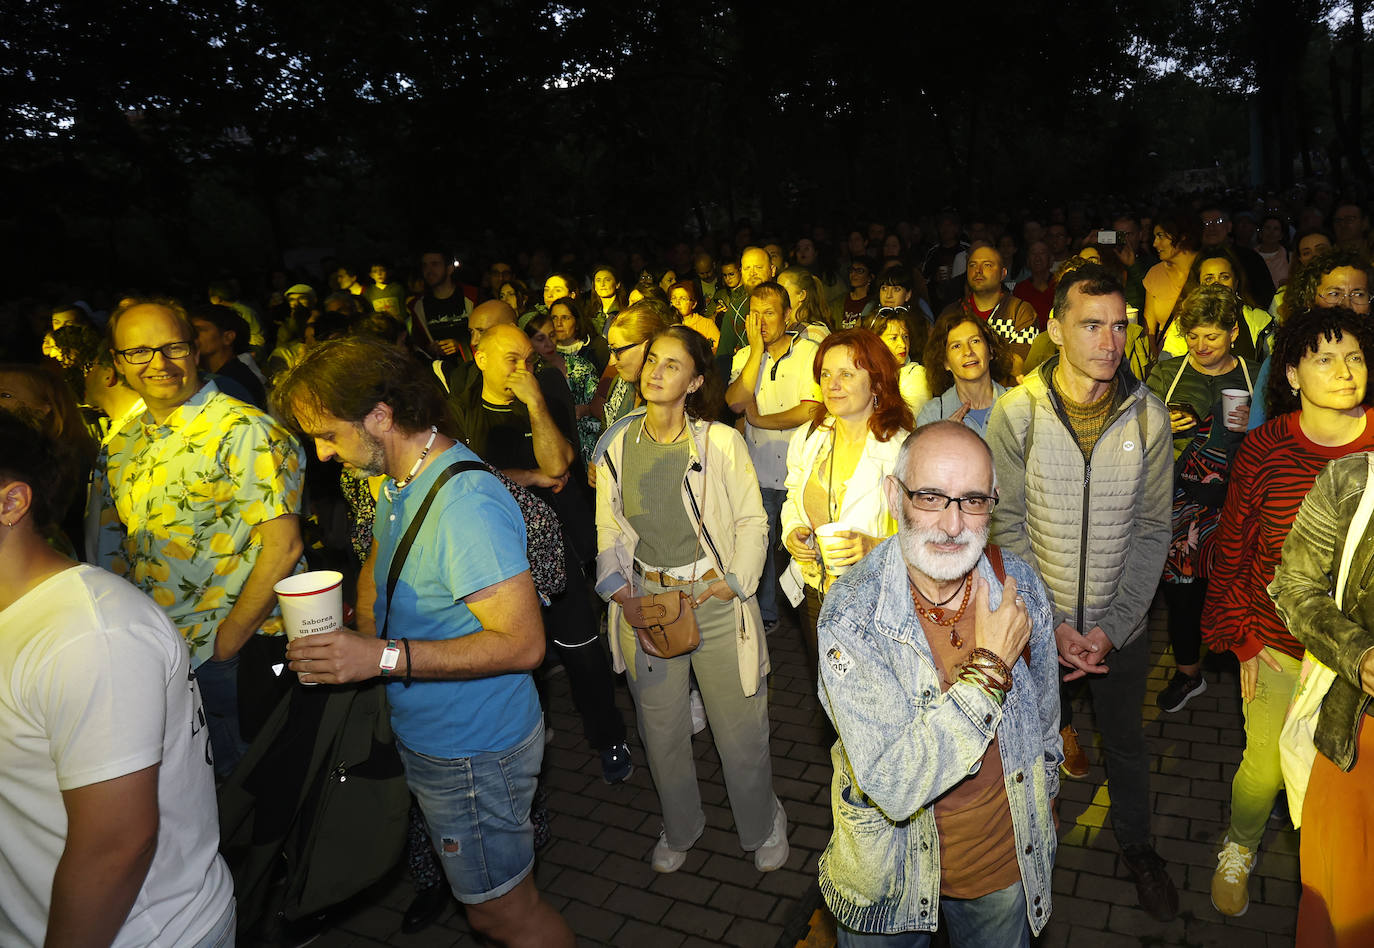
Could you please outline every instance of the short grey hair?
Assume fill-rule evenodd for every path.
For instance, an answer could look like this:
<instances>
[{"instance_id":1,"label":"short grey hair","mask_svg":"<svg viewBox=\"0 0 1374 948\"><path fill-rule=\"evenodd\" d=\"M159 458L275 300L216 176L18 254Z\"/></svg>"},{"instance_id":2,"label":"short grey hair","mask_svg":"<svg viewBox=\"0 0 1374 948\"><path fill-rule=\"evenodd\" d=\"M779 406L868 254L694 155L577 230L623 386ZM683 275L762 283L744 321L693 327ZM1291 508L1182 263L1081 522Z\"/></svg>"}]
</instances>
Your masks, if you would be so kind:
<instances>
[{"instance_id":1,"label":"short grey hair","mask_svg":"<svg viewBox=\"0 0 1374 948\"><path fill-rule=\"evenodd\" d=\"M961 423L947 419L940 419L918 427L907 436L900 447L896 460L893 475L904 484L909 460L919 441L928 435L944 431L961 431L974 438L987 454L992 474L992 489L995 494L997 487L997 469L992 451L986 440L975 431Z\"/></svg>"}]
</instances>

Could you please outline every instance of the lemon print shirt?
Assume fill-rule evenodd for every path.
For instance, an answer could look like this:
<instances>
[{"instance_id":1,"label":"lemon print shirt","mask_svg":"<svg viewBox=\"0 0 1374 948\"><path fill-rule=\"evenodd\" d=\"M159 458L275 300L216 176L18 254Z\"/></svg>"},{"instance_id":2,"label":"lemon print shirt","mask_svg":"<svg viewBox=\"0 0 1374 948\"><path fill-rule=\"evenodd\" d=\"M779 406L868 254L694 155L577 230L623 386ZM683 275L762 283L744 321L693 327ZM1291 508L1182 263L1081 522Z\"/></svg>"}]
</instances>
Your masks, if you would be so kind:
<instances>
[{"instance_id":1,"label":"lemon print shirt","mask_svg":"<svg viewBox=\"0 0 1374 948\"><path fill-rule=\"evenodd\" d=\"M190 644L193 668L211 656L216 629L228 613L256 563L262 544L252 533L254 526L287 514L300 514L304 466L304 451L292 435L265 412L221 393L212 381L208 383L158 425L148 411L133 416L109 439L97 463L93 491L101 506L96 562L142 588L162 607ZM280 613L275 609L259 630L262 634L281 634ZM303 559L293 571L304 569Z\"/></svg>"}]
</instances>

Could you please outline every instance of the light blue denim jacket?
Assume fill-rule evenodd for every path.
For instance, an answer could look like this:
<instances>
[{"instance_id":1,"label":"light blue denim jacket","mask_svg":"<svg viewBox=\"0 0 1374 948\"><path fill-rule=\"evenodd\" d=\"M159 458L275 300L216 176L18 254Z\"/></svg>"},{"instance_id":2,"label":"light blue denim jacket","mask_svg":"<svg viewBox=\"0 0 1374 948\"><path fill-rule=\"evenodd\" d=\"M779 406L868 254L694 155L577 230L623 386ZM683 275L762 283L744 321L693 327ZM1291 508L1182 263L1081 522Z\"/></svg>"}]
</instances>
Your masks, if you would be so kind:
<instances>
[{"instance_id":1,"label":"light blue denim jacket","mask_svg":"<svg viewBox=\"0 0 1374 948\"><path fill-rule=\"evenodd\" d=\"M826 598L819 620L820 698L840 737L832 749L833 835L819 862L820 888L836 919L855 931L881 933L936 930L942 868L933 803L968 775L976 772L995 733L998 737L1030 928L1038 935L1051 915L1051 878L1057 843L1051 811L1062 754L1059 718L1058 668L1050 600L1041 580L1023 560L1004 552L1006 574L1015 578L1031 618L1031 668L1019 658L1013 669L1013 687L1001 707L979 687L959 681L942 694L938 670L913 606L898 536L885 541L835 583ZM990 584L990 608L1000 604L1002 588L985 556L978 567Z\"/></svg>"}]
</instances>

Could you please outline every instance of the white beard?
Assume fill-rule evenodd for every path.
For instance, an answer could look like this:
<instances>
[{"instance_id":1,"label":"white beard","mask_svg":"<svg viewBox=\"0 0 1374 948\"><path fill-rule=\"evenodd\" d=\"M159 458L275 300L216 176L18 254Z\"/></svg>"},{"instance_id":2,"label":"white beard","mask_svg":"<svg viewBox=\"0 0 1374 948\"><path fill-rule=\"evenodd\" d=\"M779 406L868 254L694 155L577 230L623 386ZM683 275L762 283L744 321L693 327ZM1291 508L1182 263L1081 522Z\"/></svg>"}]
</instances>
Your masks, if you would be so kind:
<instances>
[{"instance_id":1,"label":"white beard","mask_svg":"<svg viewBox=\"0 0 1374 948\"><path fill-rule=\"evenodd\" d=\"M990 525L986 518L981 530L966 527L957 535L952 537L939 527L925 529L917 526L910 521L905 505L900 510L899 541L906 563L936 582L951 582L963 577L976 567L986 543ZM962 549L952 552L942 552L931 549L929 544L961 543Z\"/></svg>"}]
</instances>

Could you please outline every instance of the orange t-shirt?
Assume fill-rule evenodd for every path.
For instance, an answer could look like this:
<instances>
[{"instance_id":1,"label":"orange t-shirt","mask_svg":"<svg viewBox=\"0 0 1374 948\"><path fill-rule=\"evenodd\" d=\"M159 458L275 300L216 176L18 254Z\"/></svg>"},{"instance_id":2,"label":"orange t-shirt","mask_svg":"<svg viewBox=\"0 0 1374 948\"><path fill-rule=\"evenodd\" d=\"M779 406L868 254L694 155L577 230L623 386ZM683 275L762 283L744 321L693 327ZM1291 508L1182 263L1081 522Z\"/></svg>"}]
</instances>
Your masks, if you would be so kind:
<instances>
[{"instance_id":1,"label":"orange t-shirt","mask_svg":"<svg viewBox=\"0 0 1374 948\"><path fill-rule=\"evenodd\" d=\"M982 897L1017 882L1021 878L998 738L994 736L976 773L963 779L933 803L940 848L942 897L966 899ZM937 625L923 616L919 619L941 676L941 691L947 691L957 677L958 669L976 646L972 601L953 629L961 641L960 647L952 644L949 626ZM958 610L959 596L941 611L946 618ZM932 604L922 598L921 605L929 610Z\"/></svg>"}]
</instances>

